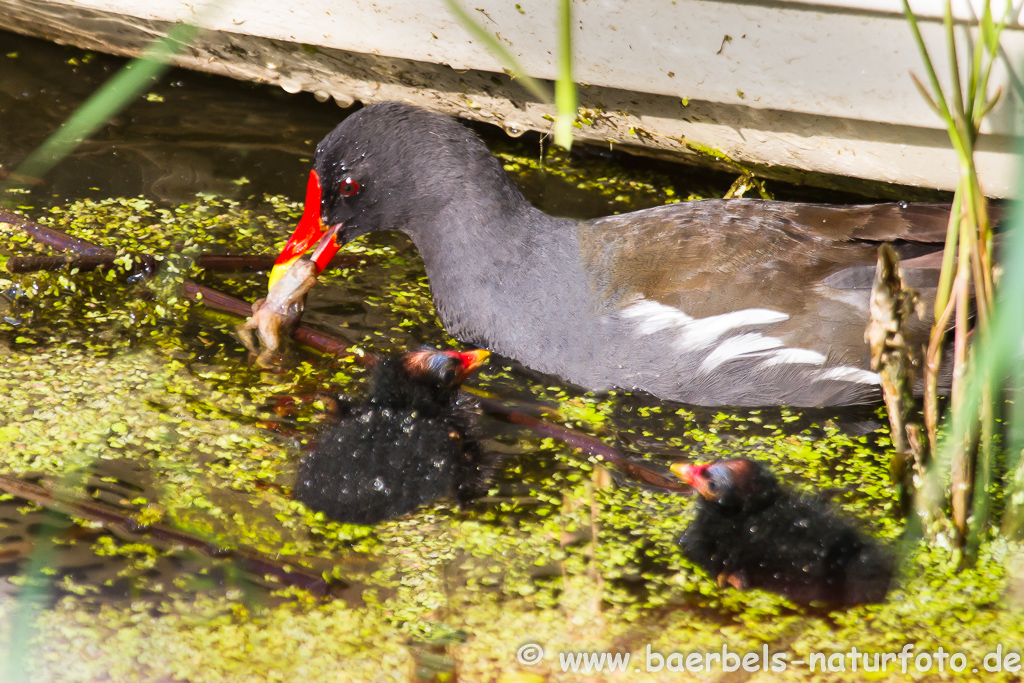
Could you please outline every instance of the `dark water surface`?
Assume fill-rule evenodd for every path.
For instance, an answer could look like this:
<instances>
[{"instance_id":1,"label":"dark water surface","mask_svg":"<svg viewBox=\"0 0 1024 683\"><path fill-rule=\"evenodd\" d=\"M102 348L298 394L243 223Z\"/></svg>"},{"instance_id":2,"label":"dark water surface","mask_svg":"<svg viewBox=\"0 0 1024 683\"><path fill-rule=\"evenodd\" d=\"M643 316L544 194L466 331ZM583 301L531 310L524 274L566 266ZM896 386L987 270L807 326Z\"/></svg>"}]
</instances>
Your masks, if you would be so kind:
<instances>
[{"instance_id":1,"label":"dark water surface","mask_svg":"<svg viewBox=\"0 0 1024 683\"><path fill-rule=\"evenodd\" d=\"M232 334L236 320L185 304L170 273L147 284L95 274L66 273L2 279L0 442L9 443L0 470L52 485L72 484L80 494L134 514L150 514L224 546L242 545L334 573L346 581L345 599L366 623L338 636L358 653L398 652L400 671L410 637L437 644L455 632L466 648L480 647L488 676L505 667L488 639L503 628L511 650L531 633L567 643L564 620L603 603L607 626L582 628L579 642L637 644L659 632L703 647L722 643L795 642L783 625L796 616L824 642L840 617L807 611L772 596L721 591L681 559L674 542L691 514L689 500L624 485L603 488L592 464L572 450L490 418L480 418L484 451L501 464L490 495L461 511L444 504L371 529L332 524L311 515L287 496L300 458L323 417L314 403L281 411L281 406L319 390L359 395L366 374L354 355L332 360L298 349L287 372L256 371ZM12 195L28 215L106 244L160 253L274 253L294 224L315 145L348 112L300 94L174 69L26 194ZM560 407L568 422L657 465L742 453L771 460L790 481L828 493L867 527L892 539L899 533L885 463L887 439L877 408L825 411L695 409L638 395L592 396L496 359L470 383L499 395ZM192 599L244 627L265 630L283 615L248 621L248 609L307 609L306 601L226 561L132 539L9 499L0 502L0 576L0 595L42 596L64 630L80 611L128 605L164 625L191 617ZM423 267L410 242L400 235L377 235L348 248L361 265L330 271L311 293L305 320L369 353L450 342L436 320ZM538 163L542 148L536 136L511 140L493 128L479 128L532 202L554 214L584 218L660 204L672 198L723 195L735 177L582 149ZM0 170L10 172L124 62L119 59L0 32ZM207 284L252 301L265 290L265 275L189 273ZM35 594L17 579L41 556L54 571ZM771 188L779 198L858 199L779 185ZM33 253L33 247L12 237L0 255ZM120 610L95 628L124 633ZM170 640L178 644L194 635L185 628ZM884 639L892 624L867 631ZM165 671L151 662L148 675Z\"/></svg>"}]
</instances>

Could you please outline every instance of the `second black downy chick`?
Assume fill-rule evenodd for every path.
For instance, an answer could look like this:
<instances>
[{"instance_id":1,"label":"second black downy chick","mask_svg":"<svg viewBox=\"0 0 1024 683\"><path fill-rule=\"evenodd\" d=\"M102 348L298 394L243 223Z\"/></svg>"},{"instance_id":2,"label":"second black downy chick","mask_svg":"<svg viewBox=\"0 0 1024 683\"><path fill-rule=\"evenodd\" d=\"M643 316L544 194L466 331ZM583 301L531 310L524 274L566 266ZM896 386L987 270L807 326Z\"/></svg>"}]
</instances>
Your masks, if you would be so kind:
<instances>
[{"instance_id":1,"label":"second black downy chick","mask_svg":"<svg viewBox=\"0 0 1024 683\"><path fill-rule=\"evenodd\" d=\"M785 489L763 464L744 458L734 458L701 465L674 464L671 470L700 494L697 515L680 540L686 557L716 577L720 586L731 585L737 589L762 588L804 603L819 601L847 605L881 602L886 596L894 570L894 557L885 547L836 513L827 501Z\"/></svg>"},{"instance_id":2,"label":"second black downy chick","mask_svg":"<svg viewBox=\"0 0 1024 683\"><path fill-rule=\"evenodd\" d=\"M462 352L421 349L378 360L373 369L368 400L355 406L329 427L315 447L301 462L294 498L340 522L370 524L404 515L429 502L453 495L461 501L475 482L479 451L467 436L468 420L456 404L459 386L472 371L485 362L490 352L479 350Z\"/></svg>"}]
</instances>

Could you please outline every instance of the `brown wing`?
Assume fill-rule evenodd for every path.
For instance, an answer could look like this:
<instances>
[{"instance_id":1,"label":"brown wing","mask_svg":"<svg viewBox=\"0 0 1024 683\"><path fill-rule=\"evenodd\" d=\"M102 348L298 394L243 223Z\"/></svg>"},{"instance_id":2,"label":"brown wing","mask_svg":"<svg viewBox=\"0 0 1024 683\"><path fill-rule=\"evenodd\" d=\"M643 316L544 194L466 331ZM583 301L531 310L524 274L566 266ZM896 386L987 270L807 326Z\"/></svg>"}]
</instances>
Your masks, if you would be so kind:
<instances>
[{"instance_id":1,"label":"brown wing","mask_svg":"<svg viewBox=\"0 0 1024 683\"><path fill-rule=\"evenodd\" d=\"M784 312L790 319L772 328L771 334L792 345L847 357L861 355L863 325L855 324L861 316L866 324L867 299L880 242L902 242L902 257L919 258L942 248L949 216L949 205L900 203L854 206L822 205L739 199L693 201L647 210L638 222L636 214L609 217L581 223L579 230L583 258L602 314L622 309L641 298L677 308L688 315L700 318L742 309L761 308ZM911 285L926 290L934 285L940 260L923 257L908 276Z\"/></svg>"},{"instance_id":2,"label":"brown wing","mask_svg":"<svg viewBox=\"0 0 1024 683\"><path fill-rule=\"evenodd\" d=\"M687 202L648 210L640 222L635 214L598 219L580 224L581 250L596 293L610 312L630 303L638 296L680 308L696 318L735 310L739 301L744 308L764 307L794 313L804 308L801 302L816 286L832 279L831 286L848 289L870 286L870 277L847 279L835 275L847 269L868 266L872 274L879 243L896 240L914 243L903 250L910 258L940 248L945 236L950 207L936 204L888 204L857 206L822 205L738 199Z\"/></svg>"}]
</instances>

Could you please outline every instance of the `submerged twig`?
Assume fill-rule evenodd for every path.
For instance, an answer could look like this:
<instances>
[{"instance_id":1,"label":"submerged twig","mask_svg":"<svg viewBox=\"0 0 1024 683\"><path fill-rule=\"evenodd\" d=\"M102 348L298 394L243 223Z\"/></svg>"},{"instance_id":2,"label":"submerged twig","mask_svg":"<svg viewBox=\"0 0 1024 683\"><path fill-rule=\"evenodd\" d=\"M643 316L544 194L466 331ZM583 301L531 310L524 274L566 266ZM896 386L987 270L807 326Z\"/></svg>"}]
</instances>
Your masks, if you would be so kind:
<instances>
[{"instance_id":1,"label":"submerged twig","mask_svg":"<svg viewBox=\"0 0 1024 683\"><path fill-rule=\"evenodd\" d=\"M42 271L57 271L67 267L76 269L82 272L109 269L119 264L118 257L111 255L87 255L70 254L63 256L34 256L9 258L6 265L8 272L21 274ZM257 255L203 254L196 257L193 262L196 267L215 272L249 272L270 271L276 259L272 256ZM127 272L152 274L158 270L162 261L149 254L129 254L131 265ZM330 262L333 267L347 267L359 264L359 258L351 256L337 256Z\"/></svg>"},{"instance_id":2,"label":"submerged twig","mask_svg":"<svg viewBox=\"0 0 1024 683\"><path fill-rule=\"evenodd\" d=\"M513 411L541 419L552 420L564 423L567 419L558 408L547 404L523 401L503 396L482 390L478 387L468 387L464 385L461 388L461 393L478 399L482 398L487 399L488 411L493 414L503 414Z\"/></svg>"},{"instance_id":3,"label":"submerged twig","mask_svg":"<svg viewBox=\"0 0 1024 683\"><path fill-rule=\"evenodd\" d=\"M691 488L674 477L665 476L647 467L631 461L617 449L601 440L573 429L549 422L529 415L494 400L473 395L483 410L491 414L502 416L510 422L526 427L539 436L554 438L588 455L592 456L636 480L649 485L677 492L686 493L692 492Z\"/></svg>"},{"instance_id":4,"label":"submerged twig","mask_svg":"<svg viewBox=\"0 0 1024 683\"><path fill-rule=\"evenodd\" d=\"M19 274L42 271L57 271L67 267L83 272L108 269L119 265L119 257L112 255L91 255L70 254L62 256L44 256L12 257L8 259L6 266L8 272ZM196 267L215 272L250 272L269 271L275 263L275 257L262 255L203 254L196 257L193 262ZM131 265L127 272L151 274L157 271L162 261L150 254L133 254L128 254ZM351 256L336 256L330 264L336 267L347 267L359 264L359 258Z\"/></svg>"},{"instance_id":5,"label":"submerged twig","mask_svg":"<svg viewBox=\"0 0 1024 683\"><path fill-rule=\"evenodd\" d=\"M98 256L113 255L114 251L82 239L73 237L59 230L42 225L16 213L2 209L0 209L0 223L6 223L20 229L29 235L35 240L52 248L62 251L67 251L84 256Z\"/></svg>"},{"instance_id":6,"label":"submerged twig","mask_svg":"<svg viewBox=\"0 0 1024 683\"><path fill-rule=\"evenodd\" d=\"M0 221L15 225L40 242L56 248L68 249L85 259L84 263L93 263L92 259L98 257L97 264L106 263L105 259L114 257L113 252L88 241L72 237L58 230L44 226L17 214L0 210ZM240 300L189 280L184 280L185 295L194 300L205 299L208 305L248 318L252 311L251 305ZM295 340L334 356L343 353L349 348L343 342L301 325L296 331ZM238 263L254 266L269 267L273 265L273 257L255 256L203 255L197 259L197 264L212 269ZM146 263L154 257L147 255L137 255L132 257ZM359 261L356 257L351 257L354 263ZM64 257L52 257L63 261Z\"/></svg>"},{"instance_id":7,"label":"submerged twig","mask_svg":"<svg viewBox=\"0 0 1024 683\"><path fill-rule=\"evenodd\" d=\"M298 587L320 596L328 596L332 585L321 575L296 564L276 561L252 550L220 546L177 528L161 523L141 523L130 515L102 503L68 498L52 492L45 488L10 476L0 475L0 490L16 497L33 502L45 508L59 513L100 523L106 528L131 535L143 535L168 544L185 547L202 553L212 558L233 560L246 571L259 576L270 576L285 585Z\"/></svg>"},{"instance_id":8,"label":"submerged twig","mask_svg":"<svg viewBox=\"0 0 1024 683\"><path fill-rule=\"evenodd\" d=\"M114 250L68 234L60 230L40 224L28 218L0 208L0 223L7 223L22 230L38 242L55 249L70 252L60 256L46 256L10 257L7 262L7 271L14 273L23 273L39 271L55 271L67 266L83 271L88 271L113 267L121 257L117 256ZM275 256L255 254L199 254L193 261L195 266L211 271L224 272L261 271L269 270L274 264ZM133 265L131 271L153 273L159 266L160 260L153 254L128 253L127 257ZM330 267L351 267L359 264L363 257L349 255L338 255L330 262Z\"/></svg>"},{"instance_id":9,"label":"submerged twig","mask_svg":"<svg viewBox=\"0 0 1024 683\"><path fill-rule=\"evenodd\" d=\"M207 305L212 308L247 318L252 314L252 306L244 301L209 287L194 282L187 279L184 283L185 296L193 300ZM349 347L346 343L330 335L300 324L296 329L294 335L295 341L329 355L337 356L346 353Z\"/></svg>"},{"instance_id":10,"label":"submerged twig","mask_svg":"<svg viewBox=\"0 0 1024 683\"><path fill-rule=\"evenodd\" d=\"M84 272L96 270L105 270L119 265L116 255L100 255L96 256L68 254L64 256L46 256L10 257L5 265L8 272L18 274L42 271L52 272L61 270L67 267ZM133 256L128 272L133 273L143 272L149 274L155 271L157 261L154 257L147 255Z\"/></svg>"}]
</instances>

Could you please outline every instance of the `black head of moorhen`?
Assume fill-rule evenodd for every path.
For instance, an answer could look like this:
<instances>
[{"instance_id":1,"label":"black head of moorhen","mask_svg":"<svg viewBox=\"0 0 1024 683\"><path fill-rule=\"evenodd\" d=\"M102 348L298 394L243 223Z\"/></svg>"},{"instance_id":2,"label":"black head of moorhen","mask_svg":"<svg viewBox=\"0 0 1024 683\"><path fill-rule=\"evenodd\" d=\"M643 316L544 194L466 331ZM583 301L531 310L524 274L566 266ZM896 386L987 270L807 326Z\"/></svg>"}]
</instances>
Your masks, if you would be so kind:
<instances>
[{"instance_id":1,"label":"black head of moorhen","mask_svg":"<svg viewBox=\"0 0 1024 683\"><path fill-rule=\"evenodd\" d=\"M797 494L783 487L765 466L747 458L733 458L702 465L673 464L672 471L700 494L697 515L680 540L685 556L717 579L720 586L730 585L739 589L760 588L782 594L800 603L821 602L846 605L881 602L888 591L894 569L894 556L877 541L857 529L852 523L839 516L827 502L819 498Z\"/></svg>"},{"instance_id":2,"label":"black head of moorhen","mask_svg":"<svg viewBox=\"0 0 1024 683\"><path fill-rule=\"evenodd\" d=\"M373 368L369 396L363 403L352 407L326 430L312 451L302 460L293 496L298 500L333 519L346 523L371 524L404 515L427 503L453 495L461 501L477 488L478 450L469 435L468 417L456 404L459 387L468 374L486 360L489 352L481 350L463 352L422 349L378 360Z\"/></svg>"},{"instance_id":3,"label":"black head of moorhen","mask_svg":"<svg viewBox=\"0 0 1024 683\"><path fill-rule=\"evenodd\" d=\"M595 390L617 387L643 390L664 398L699 404L824 406L872 401L878 396L878 375L867 370L870 354L863 339L878 243L896 240L908 284L919 289L925 302L933 297L940 261L934 254L946 237L948 205L895 203L852 207L747 199L691 201L586 221L554 218L531 206L475 133L451 118L400 103L388 102L366 107L349 116L319 143L308 187L304 214L272 273L271 282L304 252L317 244L317 265L324 268L341 244L372 231L399 230L410 236L423 257L440 320L455 337L513 358L528 366ZM911 334L925 340L930 321L925 320Z\"/></svg>"}]
</instances>

